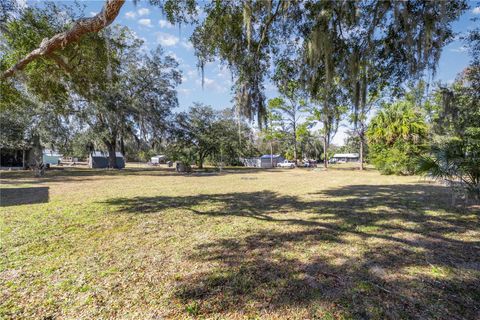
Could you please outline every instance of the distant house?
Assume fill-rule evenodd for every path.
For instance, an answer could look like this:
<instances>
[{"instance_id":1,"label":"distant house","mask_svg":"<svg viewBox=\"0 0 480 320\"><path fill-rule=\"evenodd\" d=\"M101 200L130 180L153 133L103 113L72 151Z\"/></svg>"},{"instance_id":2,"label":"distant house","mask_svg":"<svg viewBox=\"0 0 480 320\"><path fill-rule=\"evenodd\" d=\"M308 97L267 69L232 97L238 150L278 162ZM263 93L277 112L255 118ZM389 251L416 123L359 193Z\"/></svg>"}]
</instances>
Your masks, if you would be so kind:
<instances>
[{"instance_id":1,"label":"distant house","mask_svg":"<svg viewBox=\"0 0 480 320\"><path fill-rule=\"evenodd\" d=\"M151 157L151 162L152 164L156 164L165 163L166 161L166 156L164 155L157 155L153 157Z\"/></svg>"},{"instance_id":2,"label":"distant house","mask_svg":"<svg viewBox=\"0 0 480 320\"><path fill-rule=\"evenodd\" d=\"M260 158L260 167L263 168L272 168L272 163L274 168L275 167L276 167L278 163L283 162L285 159L280 155L262 155Z\"/></svg>"},{"instance_id":3,"label":"distant house","mask_svg":"<svg viewBox=\"0 0 480 320\"><path fill-rule=\"evenodd\" d=\"M107 153L101 152L95 151L97 152L92 152L89 157L88 162L90 168L108 168L109 166L109 154ZM125 167L125 161L124 157L121 152L116 152L116 166L121 169Z\"/></svg>"},{"instance_id":4,"label":"distant house","mask_svg":"<svg viewBox=\"0 0 480 320\"><path fill-rule=\"evenodd\" d=\"M253 157L255 158L241 158L240 160L243 164L246 167L250 167L254 168L255 167L259 167L260 163L258 162L260 162L258 157Z\"/></svg>"},{"instance_id":5,"label":"distant house","mask_svg":"<svg viewBox=\"0 0 480 320\"><path fill-rule=\"evenodd\" d=\"M330 159L334 162L340 163L353 162L359 162L359 154L357 153L347 153L343 154L334 154L332 158Z\"/></svg>"},{"instance_id":6,"label":"distant house","mask_svg":"<svg viewBox=\"0 0 480 320\"><path fill-rule=\"evenodd\" d=\"M285 160L282 156L278 155L273 155L273 157L270 155L263 155L260 157L250 158L246 158L242 159L242 163L247 167L266 168L272 168L272 164L273 162L273 167L276 167L278 163L282 162Z\"/></svg>"},{"instance_id":7,"label":"distant house","mask_svg":"<svg viewBox=\"0 0 480 320\"><path fill-rule=\"evenodd\" d=\"M47 165L57 165L60 163L62 156L62 155L55 151L47 149L44 149L42 156L42 160L43 164Z\"/></svg>"}]
</instances>

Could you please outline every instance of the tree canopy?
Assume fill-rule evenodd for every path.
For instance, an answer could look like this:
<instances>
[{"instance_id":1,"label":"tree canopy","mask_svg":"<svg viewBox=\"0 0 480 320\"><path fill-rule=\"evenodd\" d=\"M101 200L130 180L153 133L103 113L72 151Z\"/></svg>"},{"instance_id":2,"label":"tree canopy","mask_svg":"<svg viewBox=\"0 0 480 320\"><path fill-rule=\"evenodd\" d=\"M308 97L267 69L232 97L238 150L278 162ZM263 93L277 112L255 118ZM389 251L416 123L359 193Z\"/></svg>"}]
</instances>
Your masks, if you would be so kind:
<instances>
[{"instance_id":1,"label":"tree canopy","mask_svg":"<svg viewBox=\"0 0 480 320\"><path fill-rule=\"evenodd\" d=\"M304 73L312 96L320 86L324 88L322 101L326 103L333 83L343 79L352 93L352 103L356 111L360 110L369 90L366 86L377 88L393 80L400 81L419 74L426 69L434 70L442 48L453 36L450 24L468 7L463 0L433 2L417 1L400 2L396 1L294 1L278 0L260 1L248 0L236 2L215 1L201 4L207 17L200 20L195 17L197 5L194 0L172 1L160 1L150 0L152 4L161 6L169 21L175 23L198 22L192 38L201 69L209 61L217 57L229 66L235 77L236 106L243 114L251 118L256 114L259 125L267 114L263 84L268 75L275 57L286 51L297 54L307 68ZM101 30L113 22L124 0L106 0L102 11L93 18L76 18L63 25L60 30L53 30L44 38L35 40L35 45L3 64L4 78L12 75L37 59L45 57L65 67L71 65L62 57L65 52L83 50L72 43L77 43L84 37ZM382 83L371 80L382 78Z\"/></svg>"}]
</instances>

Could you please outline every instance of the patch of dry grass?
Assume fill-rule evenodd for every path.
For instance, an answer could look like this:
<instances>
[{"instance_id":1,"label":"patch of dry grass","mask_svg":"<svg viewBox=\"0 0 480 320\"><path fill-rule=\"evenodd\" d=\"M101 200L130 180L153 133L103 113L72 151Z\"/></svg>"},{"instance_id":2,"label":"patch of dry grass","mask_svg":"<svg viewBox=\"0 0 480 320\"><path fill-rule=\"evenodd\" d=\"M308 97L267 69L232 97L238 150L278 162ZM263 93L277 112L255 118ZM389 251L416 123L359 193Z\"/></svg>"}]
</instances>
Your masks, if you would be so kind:
<instances>
[{"instance_id":1,"label":"patch of dry grass","mask_svg":"<svg viewBox=\"0 0 480 320\"><path fill-rule=\"evenodd\" d=\"M142 168L137 166L121 171L77 169L51 170L44 179L33 179L27 171L2 173L1 215L0 318L174 318L349 319L361 318L473 319L480 317L480 240L479 213L473 208L451 207L448 189L411 177L380 176L374 169L362 172L342 168L325 171L305 169L263 171L242 169L179 175L164 168Z\"/></svg>"}]
</instances>

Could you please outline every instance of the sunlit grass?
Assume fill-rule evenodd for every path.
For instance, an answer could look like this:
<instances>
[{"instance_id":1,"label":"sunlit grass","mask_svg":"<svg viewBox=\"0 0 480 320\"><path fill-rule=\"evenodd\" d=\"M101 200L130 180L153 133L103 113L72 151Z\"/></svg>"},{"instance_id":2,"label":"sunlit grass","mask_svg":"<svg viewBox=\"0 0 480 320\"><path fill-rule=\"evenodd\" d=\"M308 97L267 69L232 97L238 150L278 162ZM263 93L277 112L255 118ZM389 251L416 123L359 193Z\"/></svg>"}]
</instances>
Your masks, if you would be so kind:
<instances>
[{"instance_id":1,"label":"sunlit grass","mask_svg":"<svg viewBox=\"0 0 480 320\"><path fill-rule=\"evenodd\" d=\"M0 318L226 318L230 319L307 318L334 319L369 318L474 318L479 312L477 302L480 297L480 230L477 209L465 207L452 208L448 189L413 177L380 176L374 169L361 172L346 165L324 171L319 169L268 170L228 169L222 174L214 171L180 175L164 168L131 167L121 171L74 169L48 171L46 177L36 180L27 172L2 173L0 296ZM17 189L19 194L2 192L8 188Z\"/></svg>"}]
</instances>

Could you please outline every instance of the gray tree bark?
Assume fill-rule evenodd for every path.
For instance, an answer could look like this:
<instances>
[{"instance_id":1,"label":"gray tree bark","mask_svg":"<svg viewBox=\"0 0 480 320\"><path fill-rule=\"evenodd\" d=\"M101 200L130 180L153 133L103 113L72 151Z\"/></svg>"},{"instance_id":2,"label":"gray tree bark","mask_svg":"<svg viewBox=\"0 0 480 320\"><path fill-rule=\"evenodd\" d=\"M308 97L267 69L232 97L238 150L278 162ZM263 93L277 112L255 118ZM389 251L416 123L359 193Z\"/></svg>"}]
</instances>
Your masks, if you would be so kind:
<instances>
[{"instance_id":1,"label":"gray tree bark","mask_svg":"<svg viewBox=\"0 0 480 320\"><path fill-rule=\"evenodd\" d=\"M109 163L108 167L114 169L114 168L118 168L116 160L116 143L115 141L109 142L106 141L104 142L107 147L108 153L109 154L108 159L108 163Z\"/></svg>"}]
</instances>

